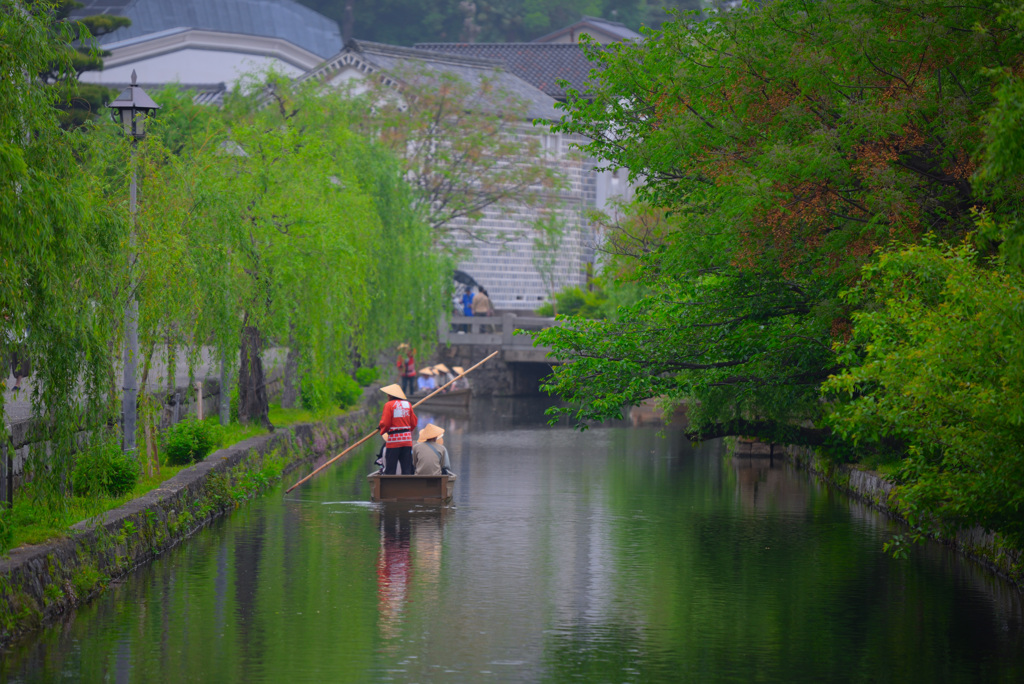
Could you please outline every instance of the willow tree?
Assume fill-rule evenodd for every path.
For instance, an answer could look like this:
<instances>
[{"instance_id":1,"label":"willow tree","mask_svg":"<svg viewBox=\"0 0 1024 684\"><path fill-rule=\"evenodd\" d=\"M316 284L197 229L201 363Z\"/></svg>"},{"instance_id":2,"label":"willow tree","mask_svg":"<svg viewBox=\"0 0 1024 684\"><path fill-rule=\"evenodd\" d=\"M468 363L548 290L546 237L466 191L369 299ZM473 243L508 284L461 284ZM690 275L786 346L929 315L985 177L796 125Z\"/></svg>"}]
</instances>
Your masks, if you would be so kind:
<instances>
[{"instance_id":1,"label":"willow tree","mask_svg":"<svg viewBox=\"0 0 1024 684\"><path fill-rule=\"evenodd\" d=\"M183 123L165 122L165 141L179 143L177 185L184 197L186 248L194 265L200 305L196 331L239 353L239 418L269 424L265 371L261 354L268 341L291 349L310 393L331 398L339 381L360 354L372 358L383 346L434 323L444 297L440 258L420 248L428 230L409 204L409 190L401 181L399 168L379 147L360 139L338 118L346 112L335 95L293 88L283 81L263 74L255 84L243 84L220 111L194 115L193 132L179 139Z\"/></svg>"},{"instance_id":2,"label":"willow tree","mask_svg":"<svg viewBox=\"0 0 1024 684\"><path fill-rule=\"evenodd\" d=\"M487 211L514 212L541 207L556 208L558 191L565 187L564 175L555 163L545 161L540 130L530 123L530 101L503 87L499 71L481 75L471 81L458 75L423 65L407 64L366 82L367 92L357 100L364 114L352 122L358 131L379 141L402 163L408 182L414 187L413 205L434 230L436 243L450 249L458 239L490 240L511 239L519 236L488 231L480 222Z\"/></svg>"},{"instance_id":3,"label":"willow tree","mask_svg":"<svg viewBox=\"0 0 1024 684\"><path fill-rule=\"evenodd\" d=\"M997 23L994 1L960 5L928 0L830 0L826 2L779 1L750 5L699 23L697 16L681 16L640 43L613 46L590 56L602 66L591 91L571 95L558 130L588 136L587 153L612 165L628 169L644 203L671 213L671 227L661 247L643 256L636 277L654 289L651 295L621 310L615 322L574 321L540 335L568 363L557 368L550 387L575 403L569 410L581 420L617 417L622 407L656 395L690 403L693 435L758 434L772 439L819 443L830 435L819 423L824 410L818 387L841 366L832 345L849 335L851 305L838 296L856 280L876 248L893 240L915 242L926 231L954 240L973 229L972 209L979 200L970 181L995 71L1020 65L1020 38Z\"/></svg>"},{"instance_id":4,"label":"willow tree","mask_svg":"<svg viewBox=\"0 0 1024 684\"><path fill-rule=\"evenodd\" d=\"M22 3L0 0L0 61L5 67L0 83L0 339L0 353L5 359L16 349L30 358L33 369L32 405L40 437L50 441L51 453L44 462L39 452L27 464L38 485L31 490L46 499L46 510L58 517L63 508L76 430L104 425L112 416L112 407L106 400L119 316L117 289L127 225L126 217L102 209L102 180L82 173L77 161L88 152L84 134L62 130L56 104L66 101L74 70L66 49L73 36L66 29L54 35L50 25L52 6L47 3ZM55 86L45 84L42 77L55 71L69 77ZM0 431L6 444L9 429L5 420Z\"/></svg>"}]
</instances>

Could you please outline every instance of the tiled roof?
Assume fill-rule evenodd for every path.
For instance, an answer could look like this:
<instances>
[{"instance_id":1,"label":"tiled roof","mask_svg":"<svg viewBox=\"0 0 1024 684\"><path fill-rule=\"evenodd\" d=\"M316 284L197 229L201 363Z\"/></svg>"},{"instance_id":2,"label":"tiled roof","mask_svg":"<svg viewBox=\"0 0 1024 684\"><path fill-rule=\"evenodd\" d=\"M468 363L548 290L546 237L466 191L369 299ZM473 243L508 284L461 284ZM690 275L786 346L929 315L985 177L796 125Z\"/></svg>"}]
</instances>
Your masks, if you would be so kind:
<instances>
[{"instance_id":1,"label":"tiled roof","mask_svg":"<svg viewBox=\"0 0 1024 684\"><path fill-rule=\"evenodd\" d=\"M100 38L100 44L104 45L179 27L184 27L250 35L281 38L324 58L334 54L343 47L340 32L336 22L292 0L79 0L85 6L72 12L72 17L111 14L128 17L132 22L131 26L117 30Z\"/></svg>"},{"instance_id":2,"label":"tiled roof","mask_svg":"<svg viewBox=\"0 0 1024 684\"><path fill-rule=\"evenodd\" d=\"M422 43L415 46L420 49L451 54L493 60L502 63L507 70L531 84L550 96L559 100L566 100L565 90L556 83L560 79L568 80L570 88L583 92L594 64L588 60L579 45L563 43Z\"/></svg>"},{"instance_id":3,"label":"tiled roof","mask_svg":"<svg viewBox=\"0 0 1024 684\"><path fill-rule=\"evenodd\" d=\"M226 83L175 84L175 88L180 91L191 91L193 104L221 106L227 91ZM168 86L164 83L138 84L150 95L159 101L161 89ZM116 92L128 87L130 83L112 83L104 85Z\"/></svg>"},{"instance_id":4,"label":"tiled roof","mask_svg":"<svg viewBox=\"0 0 1024 684\"><path fill-rule=\"evenodd\" d=\"M351 40L342 51L314 70L304 75L300 80L317 79L330 79L332 74L342 69L355 58L373 70L398 75L405 69L421 65L427 69L453 74L469 83L477 83L483 78L495 78L500 89L526 101L528 105L528 118L535 119L555 120L560 116L554 108L554 99L535 86L506 69L500 61L430 50L395 46L365 41Z\"/></svg>"},{"instance_id":5,"label":"tiled roof","mask_svg":"<svg viewBox=\"0 0 1024 684\"><path fill-rule=\"evenodd\" d=\"M531 42L546 43L568 33L576 34L587 31L591 27L595 32L601 32L622 41L641 39L641 35L621 23L598 17L584 16L581 21L540 37Z\"/></svg>"}]
</instances>

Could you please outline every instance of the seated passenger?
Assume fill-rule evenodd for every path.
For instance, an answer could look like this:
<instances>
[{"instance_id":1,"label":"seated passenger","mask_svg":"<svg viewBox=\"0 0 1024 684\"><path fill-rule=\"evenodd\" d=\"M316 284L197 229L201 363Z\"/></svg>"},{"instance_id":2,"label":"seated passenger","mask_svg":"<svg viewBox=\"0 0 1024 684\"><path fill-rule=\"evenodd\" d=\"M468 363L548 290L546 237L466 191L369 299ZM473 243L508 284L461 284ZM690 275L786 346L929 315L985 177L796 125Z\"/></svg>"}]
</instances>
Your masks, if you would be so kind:
<instances>
[{"instance_id":1,"label":"seated passenger","mask_svg":"<svg viewBox=\"0 0 1024 684\"><path fill-rule=\"evenodd\" d=\"M452 370L455 374L456 379L451 388L453 390L464 389L468 389L469 387L468 379L463 376L465 370L460 366L453 366Z\"/></svg>"},{"instance_id":2,"label":"seated passenger","mask_svg":"<svg viewBox=\"0 0 1024 684\"><path fill-rule=\"evenodd\" d=\"M435 375L435 382L438 387L442 387L453 379L453 376L447 366L442 363L438 363L433 368ZM453 387L449 387L446 391L450 391Z\"/></svg>"},{"instance_id":3,"label":"seated passenger","mask_svg":"<svg viewBox=\"0 0 1024 684\"><path fill-rule=\"evenodd\" d=\"M435 381L433 371L429 366L419 370L418 383L418 391L424 391L429 392L437 388Z\"/></svg>"},{"instance_id":4,"label":"seated passenger","mask_svg":"<svg viewBox=\"0 0 1024 684\"><path fill-rule=\"evenodd\" d=\"M441 440L444 430L434 424L428 424L420 432L417 443L413 446L413 457L414 471L416 475L436 476L441 475L451 475L449 458L448 453Z\"/></svg>"}]
</instances>

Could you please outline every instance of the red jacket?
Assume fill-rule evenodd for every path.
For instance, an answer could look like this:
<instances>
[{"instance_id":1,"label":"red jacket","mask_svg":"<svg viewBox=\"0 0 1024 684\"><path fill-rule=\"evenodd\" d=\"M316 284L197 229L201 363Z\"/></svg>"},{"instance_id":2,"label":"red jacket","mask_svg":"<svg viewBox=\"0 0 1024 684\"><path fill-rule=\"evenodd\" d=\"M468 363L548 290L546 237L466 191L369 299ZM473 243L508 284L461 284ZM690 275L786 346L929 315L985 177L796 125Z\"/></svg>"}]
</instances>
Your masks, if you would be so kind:
<instances>
[{"instance_id":1,"label":"red jacket","mask_svg":"<svg viewBox=\"0 0 1024 684\"><path fill-rule=\"evenodd\" d=\"M403 377L417 377L417 372L415 365L414 357L411 353L406 356L400 356L396 362L396 366Z\"/></svg>"},{"instance_id":2,"label":"red jacket","mask_svg":"<svg viewBox=\"0 0 1024 684\"><path fill-rule=\"evenodd\" d=\"M413 443L412 434L418 424L418 420L408 400L393 399L386 402L384 406L381 420L378 427L380 434L387 436L387 447L391 448L407 446L411 447Z\"/></svg>"}]
</instances>

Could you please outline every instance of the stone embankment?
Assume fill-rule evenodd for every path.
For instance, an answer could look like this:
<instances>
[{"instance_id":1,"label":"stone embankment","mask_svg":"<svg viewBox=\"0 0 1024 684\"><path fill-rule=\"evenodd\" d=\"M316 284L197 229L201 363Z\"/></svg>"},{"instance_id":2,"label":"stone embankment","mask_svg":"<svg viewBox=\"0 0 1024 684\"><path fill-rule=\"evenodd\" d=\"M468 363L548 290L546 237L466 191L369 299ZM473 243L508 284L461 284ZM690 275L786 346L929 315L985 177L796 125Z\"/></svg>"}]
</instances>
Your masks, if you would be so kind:
<instances>
[{"instance_id":1,"label":"stone embankment","mask_svg":"<svg viewBox=\"0 0 1024 684\"><path fill-rule=\"evenodd\" d=\"M894 485L881 474L852 465L831 463L817 456L812 448L776 445L773 450L776 455L783 456L799 468L806 470L814 476L858 499L888 516L906 523L894 498ZM1005 548L1001 542L999 536L980 527L961 529L951 536L935 538L936 540L979 562L997 574L1006 578L1020 589L1024 589L1024 558L1020 552ZM738 448L744 453L768 455L772 447L767 444L743 441Z\"/></svg>"},{"instance_id":2,"label":"stone embankment","mask_svg":"<svg viewBox=\"0 0 1024 684\"><path fill-rule=\"evenodd\" d=\"M326 422L279 428L272 434L258 436L213 453L203 461L177 474L149 493L114 510L74 526L69 537L41 545L18 548L0 560L0 644L57 620L103 591L107 584L128 574L133 569L153 559L201 529L206 523L235 509L242 500L250 498L301 465L325 460L372 428L379 393L374 387L364 393L363 408Z\"/></svg>"}]
</instances>

